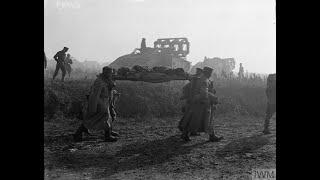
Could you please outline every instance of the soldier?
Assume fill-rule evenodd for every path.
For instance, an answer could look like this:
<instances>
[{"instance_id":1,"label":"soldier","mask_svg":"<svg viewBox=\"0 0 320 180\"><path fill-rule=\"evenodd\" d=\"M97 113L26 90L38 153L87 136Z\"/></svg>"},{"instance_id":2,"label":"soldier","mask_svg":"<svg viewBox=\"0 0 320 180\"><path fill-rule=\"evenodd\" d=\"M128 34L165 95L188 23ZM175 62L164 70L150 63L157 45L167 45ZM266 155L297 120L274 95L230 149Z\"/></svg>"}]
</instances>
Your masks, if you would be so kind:
<instances>
[{"instance_id":1,"label":"soldier","mask_svg":"<svg viewBox=\"0 0 320 180\"><path fill-rule=\"evenodd\" d=\"M182 120L183 120L186 113L187 111L188 113L188 109L190 105L191 99L190 90L191 90L190 88L191 84L190 82L186 84L183 88L183 93L181 94L183 94L181 98L179 99L182 100L186 100L185 104L182 108L182 113L184 113L184 114L181 120L180 120L178 128L182 131L183 131L181 126ZM200 78L200 77L203 72L204 71L200 68L196 68L196 73L192 78L192 79L196 78ZM199 135L201 134L197 132L193 132L189 135L194 136Z\"/></svg>"},{"instance_id":2,"label":"soldier","mask_svg":"<svg viewBox=\"0 0 320 180\"><path fill-rule=\"evenodd\" d=\"M110 99L112 99L112 89L116 86L112 78L112 69L107 66L103 68L103 72L97 76L97 78L92 86L90 94L88 98L88 104L87 111L84 116L84 120L83 122L74 135L74 141L82 141L82 132L88 132L88 130L104 130L105 135L104 136L104 142L113 142L117 141L117 138L113 136L118 136L118 134L112 131L112 121L110 117Z\"/></svg>"},{"instance_id":3,"label":"soldier","mask_svg":"<svg viewBox=\"0 0 320 180\"><path fill-rule=\"evenodd\" d=\"M65 68L67 72L69 77L70 77L72 69L71 66L72 62L70 53L69 55L68 53L65 60Z\"/></svg>"},{"instance_id":4,"label":"soldier","mask_svg":"<svg viewBox=\"0 0 320 180\"><path fill-rule=\"evenodd\" d=\"M54 80L58 73L58 72L60 68L62 72L62 76L61 80L63 83L65 76L66 72L65 65L66 51L67 53L68 49L67 47L64 47L63 50L60 51L55 54L54 58L56 61L57 62L55 71L53 76L53 80Z\"/></svg>"},{"instance_id":5,"label":"soldier","mask_svg":"<svg viewBox=\"0 0 320 180\"><path fill-rule=\"evenodd\" d=\"M214 124L215 112L217 107L217 103L216 105L215 102L211 100L210 103L210 113L209 130L210 140L213 141L219 141L224 138L221 136L222 137L217 137L215 134L214 128ZM213 81L209 80L209 87L208 92L212 93L214 96L216 93L216 91L213 84Z\"/></svg>"},{"instance_id":6,"label":"soldier","mask_svg":"<svg viewBox=\"0 0 320 180\"><path fill-rule=\"evenodd\" d=\"M115 90L112 90L111 93L111 98L109 100L109 108L110 114L112 121L111 126L111 134L114 136L118 136L120 135L116 132L112 130L113 129L112 126L114 122L116 119L116 114L117 116L115 109L115 105L118 100L120 97L120 93Z\"/></svg>"},{"instance_id":7,"label":"soldier","mask_svg":"<svg viewBox=\"0 0 320 180\"><path fill-rule=\"evenodd\" d=\"M269 126L270 122L270 119L272 116L276 111L276 74L269 74L269 75L267 79L267 86L266 90L267 100L267 107L265 120L263 133L266 134L270 134Z\"/></svg>"},{"instance_id":8,"label":"soldier","mask_svg":"<svg viewBox=\"0 0 320 180\"><path fill-rule=\"evenodd\" d=\"M183 132L182 139L186 141L190 141L190 133L205 132L209 133L209 141L215 142L220 141L223 137L217 137L214 133L210 128L210 122L211 108L210 104L217 104L218 100L216 96L208 90L210 84L209 79L211 76L213 69L208 67L203 68L203 72L199 78L195 78L191 80L190 91L190 104L186 113L181 121L180 128Z\"/></svg>"},{"instance_id":9,"label":"soldier","mask_svg":"<svg viewBox=\"0 0 320 180\"><path fill-rule=\"evenodd\" d=\"M238 73L238 77L239 79L243 79L244 77L244 69L242 65L242 63L240 63L239 72Z\"/></svg>"}]
</instances>

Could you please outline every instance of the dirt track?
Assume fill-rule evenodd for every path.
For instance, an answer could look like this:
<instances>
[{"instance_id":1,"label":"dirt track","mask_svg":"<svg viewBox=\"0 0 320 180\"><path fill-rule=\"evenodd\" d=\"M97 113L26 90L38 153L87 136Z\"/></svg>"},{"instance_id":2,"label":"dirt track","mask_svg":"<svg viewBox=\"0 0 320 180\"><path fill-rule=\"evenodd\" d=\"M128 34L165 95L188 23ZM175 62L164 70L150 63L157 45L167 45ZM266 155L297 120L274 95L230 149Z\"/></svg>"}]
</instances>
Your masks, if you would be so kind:
<instances>
[{"instance_id":1,"label":"dirt track","mask_svg":"<svg viewBox=\"0 0 320 180\"><path fill-rule=\"evenodd\" d=\"M180 131L176 128L179 118L165 119L148 119L144 120L124 119L118 119L114 128L122 135L116 143L106 143L102 141L104 135L98 132L92 137L85 137L85 141L80 143L73 143L71 135L78 125L78 121L66 119L56 119L53 121L44 123L44 133L45 179L248 179L253 168L276 168L276 138L275 119L271 119L271 135L262 135L263 119L259 118L239 117L230 116L228 117L217 118L216 123L217 134L224 136L224 140L218 143L207 142L208 137L204 134L193 137L191 142L185 143L180 140Z\"/></svg>"}]
</instances>

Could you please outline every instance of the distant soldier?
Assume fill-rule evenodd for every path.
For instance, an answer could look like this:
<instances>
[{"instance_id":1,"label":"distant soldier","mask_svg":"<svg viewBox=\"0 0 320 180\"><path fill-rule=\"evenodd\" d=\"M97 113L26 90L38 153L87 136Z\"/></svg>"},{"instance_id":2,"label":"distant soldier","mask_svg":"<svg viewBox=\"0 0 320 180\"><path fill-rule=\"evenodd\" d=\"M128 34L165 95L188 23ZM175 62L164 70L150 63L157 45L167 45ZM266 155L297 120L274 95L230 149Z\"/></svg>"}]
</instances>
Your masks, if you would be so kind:
<instances>
[{"instance_id":1,"label":"distant soldier","mask_svg":"<svg viewBox=\"0 0 320 180\"><path fill-rule=\"evenodd\" d=\"M67 47L64 47L63 50L60 51L55 54L54 58L56 61L57 62L55 71L53 77L53 81L57 75L59 70L61 69L62 73L62 77L61 80L63 83L65 76L66 72L65 65L66 51L67 53L68 49Z\"/></svg>"},{"instance_id":2,"label":"distant soldier","mask_svg":"<svg viewBox=\"0 0 320 180\"><path fill-rule=\"evenodd\" d=\"M47 67L47 59L44 51L44 69L48 68Z\"/></svg>"},{"instance_id":3,"label":"distant soldier","mask_svg":"<svg viewBox=\"0 0 320 180\"><path fill-rule=\"evenodd\" d=\"M238 77L239 79L243 79L244 77L244 69L242 65L242 63L240 63L239 72L238 73Z\"/></svg>"},{"instance_id":4,"label":"distant soldier","mask_svg":"<svg viewBox=\"0 0 320 180\"><path fill-rule=\"evenodd\" d=\"M270 120L272 116L276 111L276 74L269 74L268 78L267 79L267 86L266 90L267 100L267 107L265 120L263 133L266 134L270 134L269 126L270 122Z\"/></svg>"},{"instance_id":5,"label":"distant soldier","mask_svg":"<svg viewBox=\"0 0 320 180\"><path fill-rule=\"evenodd\" d=\"M221 141L222 137L217 137L214 133L210 128L211 122L210 123L211 117L210 119L211 113L211 103L215 105L218 103L218 99L213 93L209 92L210 83L209 79L211 76L213 69L208 67L203 68L203 72L199 78L195 78L191 80L190 91L190 104L188 108L186 113L180 123L179 128L183 132L182 139L186 141L190 141L189 137L191 133L204 132L209 133L209 140L213 142Z\"/></svg>"},{"instance_id":6,"label":"distant soldier","mask_svg":"<svg viewBox=\"0 0 320 180\"><path fill-rule=\"evenodd\" d=\"M67 54L65 61L65 68L67 72L69 77L70 77L72 69L71 65L72 63L71 57L70 54Z\"/></svg>"},{"instance_id":7,"label":"distant soldier","mask_svg":"<svg viewBox=\"0 0 320 180\"><path fill-rule=\"evenodd\" d=\"M113 136L118 136L118 133L112 132L112 122L110 110L110 101L112 98L112 89L116 86L112 78L112 69L107 66L103 68L103 73L99 74L92 87L90 94L88 98L88 104L87 111L84 116L84 120L83 122L74 135L74 141L82 141L82 134L88 132L88 130L104 130L105 135L104 136L104 141L109 142L113 142L117 141L117 138Z\"/></svg>"}]
</instances>

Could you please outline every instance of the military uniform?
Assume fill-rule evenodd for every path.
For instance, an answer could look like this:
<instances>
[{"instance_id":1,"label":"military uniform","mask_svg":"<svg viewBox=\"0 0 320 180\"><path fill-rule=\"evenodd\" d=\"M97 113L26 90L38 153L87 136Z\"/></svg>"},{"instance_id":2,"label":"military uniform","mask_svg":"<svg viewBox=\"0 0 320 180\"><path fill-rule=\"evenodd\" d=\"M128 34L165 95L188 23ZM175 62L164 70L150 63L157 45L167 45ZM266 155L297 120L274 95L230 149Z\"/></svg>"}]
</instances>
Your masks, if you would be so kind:
<instances>
[{"instance_id":1,"label":"military uniform","mask_svg":"<svg viewBox=\"0 0 320 180\"><path fill-rule=\"evenodd\" d=\"M65 60L65 66L66 72L67 72L69 77L70 77L72 69L71 65L72 63L72 59L71 61L70 57L67 56Z\"/></svg>"},{"instance_id":2,"label":"military uniform","mask_svg":"<svg viewBox=\"0 0 320 180\"><path fill-rule=\"evenodd\" d=\"M94 130L103 130L107 127L111 127L109 107L109 102L110 92L108 89L108 84L100 77L98 77L95 81L92 87L88 102L87 112L85 114L84 121L84 125L87 129Z\"/></svg>"},{"instance_id":3,"label":"military uniform","mask_svg":"<svg viewBox=\"0 0 320 180\"><path fill-rule=\"evenodd\" d=\"M189 100L190 102L187 110L179 125L179 129L183 131L183 138L188 141L188 134L190 133L205 132L211 135L212 131L210 125L211 108L210 103L217 104L217 97L213 93L209 92L209 88L210 82L208 79L203 76L199 78L195 78L191 81L190 88Z\"/></svg>"},{"instance_id":4,"label":"military uniform","mask_svg":"<svg viewBox=\"0 0 320 180\"><path fill-rule=\"evenodd\" d=\"M121 94L116 91L117 90L112 90L111 93L111 97L109 101L109 110L112 121L113 123L116 119L116 115L117 116L115 109L115 105L120 95Z\"/></svg>"},{"instance_id":5,"label":"military uniform","mask_svg":"<svg viewBox=\"0 0 320 180\"><path fill-rule=\"evenodd\" d=\"M118 136L118 133L112 131L112 116L110 112L110 104L112 97L112 89L115 85L109 74L109 78L103 76L103 74L100 74L95 81L91 89L90 94L88 98L88 104L86 112L84 114L84 120L82 124L78 129L74 136L75 141L82 141L82 132L88 132L88 130L105 130L105 141L109 141L113 142L117 140L114 136ZM104 71L109 71L105 73L110 73L111 68L104 68ZM112 114L115 115L115 113Z\"/></svg>"},{"instance_id":6,"label":"military uniform","mask_svg":"<svg viewBox=\"0 0 320 180\"><path fill-rule=\"evenodd\" d=\"M54 57L54 58L57 62L55 71L53 77L53 81L57 75L59 70L61 69L62 73L62 79L60 80L64 81L65 75L66 75L65 62L66 55L64 51L62 51L64 50L57 52L55 56Z\"/></svg>"}]
</instances>

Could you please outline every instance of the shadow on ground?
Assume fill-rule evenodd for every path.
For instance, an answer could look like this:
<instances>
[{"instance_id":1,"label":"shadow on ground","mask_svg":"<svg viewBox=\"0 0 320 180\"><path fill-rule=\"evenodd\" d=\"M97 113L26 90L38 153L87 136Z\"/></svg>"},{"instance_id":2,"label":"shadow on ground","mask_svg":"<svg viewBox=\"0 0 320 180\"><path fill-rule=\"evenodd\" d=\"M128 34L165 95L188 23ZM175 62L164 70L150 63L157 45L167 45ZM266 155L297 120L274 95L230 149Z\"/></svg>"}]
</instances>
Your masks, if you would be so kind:
<instances>
[{"instance_id":1,"label":"shadow on ground","mask_svg":"<svg viewBox=\"0 0 320 180\"><path fill-rule=\"evenodd\" d=\"M255 151L256 150L270 143L270 136L267 136L260 134L256 135L255 135L248 137L246 137L234 140L224 146L216 151L216 156L220 157L224 157L230 155L238 154L242 154Z\"/></svg>"},{"instance_id":2,"label":"shadow on ground","mask_svg":"<svg viewBox=\"0 0 320 180\"><path fill-rule=\"evenodd\" d=\"M206 143L205 142L189 145L182 141L179 135L175 135L164 139L157 139L152 141L140 142L134 142L130 144L123 146L120 151L117 152L113 155L105 153L97 153L89 154L91 153L80 154L67 152L61 153L57 153L54 155L56 160L60 167L64 167L72 171L80 172L87 168L98 169L102 171L93 173L93 178L105 178L114 174L125 171L132 170L139 168L150 167L150 166L164 163L168 161L174 157L179 156L190 153L191 150Z\"/></svg>"}]
</instances>

